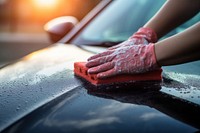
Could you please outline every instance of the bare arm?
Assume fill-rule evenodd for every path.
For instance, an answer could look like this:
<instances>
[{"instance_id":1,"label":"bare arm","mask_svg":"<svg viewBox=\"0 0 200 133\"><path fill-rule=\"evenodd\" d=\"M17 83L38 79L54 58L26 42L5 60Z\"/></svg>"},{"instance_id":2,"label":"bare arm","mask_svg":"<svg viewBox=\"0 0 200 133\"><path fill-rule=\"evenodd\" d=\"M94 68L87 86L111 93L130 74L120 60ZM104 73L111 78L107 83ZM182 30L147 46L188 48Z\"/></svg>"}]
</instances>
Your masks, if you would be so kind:
<instances>
[{"instance_id":1,"label":"bare arm","mask_svg":"<svg viewBox=\"0 0 200 133\"><path fill-rule=\"evenodd\" d=\"M153 18L148 21L144 26L152 29L157 33L158 39L165 35L166 34L170 31L186 21L192 17L200 11L200 0L168 0L157 13L158 14L155 14Z\"/></svg>"},{"instance_id":2,"label":"bare arm","mask_svg":"<svg viewBox=\"0 0 200 133\"><path fill-rule=\"evenodd\" d=\"M150 44L146 46L143 40L143 35L147 35L149 38L148 34L142 34L147 32L140 31L134 35L137 36L135 39L133 35L133 41L134 43L130 43L130 40L128 41L129 45L122 45L116 48L108 49L108 51L95 55L89 58L86 66L89 67L88 73L93 74L97 74L97 78L106 78L117 75L122 74L130 74L143 73L148 71L152 71L160 68L159 65L162 66L178 64L196 60L200 59L200 22L193 26L183 32L166 39L157 43L151 43L157 41L151 41L151 34L149 39ZM200 0L168 0L160 10L143 28L151 29L157 33L158 39L164 35L174 28L181 24L193 16L200 11ZM142 45L132 45L137 41ZM142 37L138 40L138 35L142 35Z\"/></svg>"},{"instance_id":3,"label":"bare arm","mask_svg":"<svg viewBox=\"0 0 200 133\"><path fill-rule=\"evenodd\" d=\"M200 22L198 22L198 23L184 31L184 32L178 34L159 42L155 44L155 52L158 64L162 66L178 64L196 60L200 59Z\"/></svg>"},{"instance_id":4,"label":"bare arm","mask_svg":"<svg viewBox=\"0 0 200 133\"><path fill-rule=\"evenodd\" d=\"M89 58L86 66L89 68L88 73L93 74L97 74L97 78L101 79L102 78L106 78L121 74L130 74L143 73L148 71L152 71L160 68L159 65L162 66L183 63L200 59L200 22L188 29L183 32L169 38L154 44L153 42L148 45L136 45L121 47L114 49L108 50L102 53L100 53Z\"/></svg>"}]
</instances>

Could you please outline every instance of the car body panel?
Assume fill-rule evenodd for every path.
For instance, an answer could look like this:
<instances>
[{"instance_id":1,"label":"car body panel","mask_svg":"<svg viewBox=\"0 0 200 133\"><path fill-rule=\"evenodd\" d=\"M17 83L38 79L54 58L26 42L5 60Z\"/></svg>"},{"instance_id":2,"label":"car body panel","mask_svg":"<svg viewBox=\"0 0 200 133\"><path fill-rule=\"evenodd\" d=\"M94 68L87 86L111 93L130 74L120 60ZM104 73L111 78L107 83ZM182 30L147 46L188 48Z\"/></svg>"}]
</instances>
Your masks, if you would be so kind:
<instances>
[{"instance_id":1,"label":"car body panel","mask_svg":"<svg viewBox=\"0 0 200 133\"><path fill-rule=\"evenodd\" d=\"M0 131L12 123L29 113L35 109L57 97L65 92L75 88L82 84L73 78L73 63L75 60L79 61L84 60L92 54L87 52L86 52L72 45L58 45L35 52L23 58L15 63L9 65L1 69L0 70L0 102L1 100L0 107Z\"/></svg>"},{"instance_id":2,"label":"car body panel","mask_svg":"<svg viewBox=\"0 0 200 133\"><path fill-rule=\"evenodd\" d=\"M142 112L145 114L137 114L142 116L149 113L165 119L168 119L161 124L168 124L180 131L185 130L192 131L197 130L191 126L198 128L198 124L190 119L188 120L187 115L181 117L175 113L175 119L180 119L184 122L189 123L188 125L173 119L164 114L171 114L169 110L170 110L177 106L173 106L169 103L174 101L178 96L180 107L190 107L190 118L195 118L195 120L200 120L199 116L195 116L195 112L199 110L199 97L192 98L187 95L195 93L199 96L199 75L194 76L189 70L185 71L186 68L192 64L199 64L199 62L192 63L170 68L164 68L163 76L164 79L162 83L157 86L153 83L147 84L149 82L139 83L139 86L133 85L131 90L133 95L129 95L125 91L116 95L113 90L111 94L104 91L105 87L102 89L96 89L101 91L95 91L95 87L91 89L87 87L88 83L81 80L74 76L73 71L73 63L76 61L85 61L92 54L73 45L66 45L58 44L51 47L33 53L23 58L17 62L5 67L0 70L0 80L1 92L0 101L2 101L0 105L0 119L1 131L23 117L26 117L16 124L12 130L19 130L23 128L16 128L15 126L24 121L34 118L39 122L47 117L52 113L56 113L55 119L59 119L58 124L69 120L69 118L73 120L68 126L64 124L62 126L68 127L74 127L69 130L72 131L79 131L80 125L78 124L73 124L76 120L81 119L83 115L87 116L93 109L93 113L103 113L105 110L97 108L107 108L111 106L111 112L116 110L118 106L120 111L116 114L117 116L110 118L106 118L100 115L98 119L93 121L99 121L104 119L108 121L93 126L97 128L103 124L105 127L98 131L103 131L108 128L106 124L113 126L113 130L113 131L117 130L114 127L121 123L121 120L114 118L118 116L123 120L124 126L133 131L141 130L133 128L137 126L130 127L128 126L131 120L136 121L136 125L141 122L142 119L137 118L137 120L132 119L128 119L128 115L133 115L136 104L139 109L138 112ZM38 112L46 114L43 118L39 115L30 114L30 118L28 114L35 110L40 110L40 107L59 97L62 95L69 95L57 104L61 109L56 110L57 105L47 108L44 111ZM146 100L147 97L143 95L150 92L146 91L139 91L139 96L137 92L138 88L140 89L148 88L148 90L156 90L152 92L159 93L158 99L161 103L155 103L151 104L151 101ZM159 123L160 118L152 121L153 123L148 123L148 130L154 126ZM166 96L171 98L170 102L162 103ZM33 129L33 123L29 123L26 130ZM90 94L100 96L100 99L96 97L88 95L88 90ZM155 100L155 93L148 95ZM76 117L71 117L72 114L68 113L68 111L72 111ZM51 128L44 129L47 127L40 129L48 132ZM172 110L172 117L174 117L174 113L178 110L176 107L174 112ZM91 117L84 117L84 119L79 121L85 121ZM120 109L125 105L125 113ZM117 85L114 90L121 90ZM93 128L86 128L86 131L93 130ZM70 98L74 96L78 96L71 101ZM179 73L180 69L176 68L182 68L183 73ZM55 130L60 132L60 128L55 128ZM127 86L121 87L126 91ZM85 109L82 115L80 110ZM76 92L71 96L71 91ZM152 132L161 130L153 129ZM183 114L187 114L187 111L183 111ZM71 106L75 106L75 108L70 109ZM125 130L127 128L121 128L121 130ZM28 122L23 123L22 127ZM112 100L104 99L106 98L110 98ZM114 125L111 123L115 120ZM42 122L39 126L44 125ZM35 130L39 129L34 126ZM199 70L197 70L196 74L198 74ZM108 85L106 89L110 89ZM116 107L112 107L113 103ZM49 108L53 112L49 112ZM127 105L127 102L132 104ZM156 109L153 109L148 108L152 107ZM159 104L158 107L154 105ZM142 107L145 105L149 107ZM46 113L47 110L50 114ZM140 86L146 84L146 86ZM126 106L130 106L127 109ZM79 113L81 115L75 115ZM138 97L140 97L138 102ZM198 101L193 101L195 99ZM65 102L69 100L70 102Z\"/></svg>"},{"instance_id":3,"label":"car body panel","mask_svg":"<svg viewBox=\"0 0 200 133\"><path fill-rule=\"evenodd\" d=\"M197 131L197 129L182 122L185 122L198 127L198 123L199 117L194 116L200 111L200 108L191 104L165 94L158 91L146 90L139 90L133 86L129 91L129 89L121 90L101 90L93 88L89 88L86 84L81 87L68 92L57 99L35 111L31 114L18 122L13 126L9 129L3 133L13 133L17 132L24 133L30 132L29 133L45 132L52 133L56 132L63 133L68 132L72 133L83 132L94 132L98 133L107 132L128 132L147 132L151 133L158 132L166 133L171 132L181 132L188 133ZM182 110L185 108L190 108L187 110Z\"/></svg>"}]
</instances>

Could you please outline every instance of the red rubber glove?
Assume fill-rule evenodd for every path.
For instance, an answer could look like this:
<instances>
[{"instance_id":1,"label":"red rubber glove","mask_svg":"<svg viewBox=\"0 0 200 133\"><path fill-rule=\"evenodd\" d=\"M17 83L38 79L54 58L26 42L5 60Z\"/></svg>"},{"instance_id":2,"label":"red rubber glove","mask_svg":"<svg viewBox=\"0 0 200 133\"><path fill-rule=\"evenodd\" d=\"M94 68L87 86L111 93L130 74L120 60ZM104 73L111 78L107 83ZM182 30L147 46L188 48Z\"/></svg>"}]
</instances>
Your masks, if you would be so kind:
<instances>
[{"instance_id":1,"label":"red rubber glove","mask_svg":"<svg viewBox=\"0 0 200 133\"><path fill-rule=\"evenodd\" d=\"M86 66L89 67L88 73L93 74L97 74L97 78L101 79L109 77L120 74L130 74L143 73L149 71L155 70L159 68L160 68L157 63L155 55L154 46L153 42L152 44L146 45L135 45L123 47L118 48L113 50L109 50L105 52L95 55L89 58L87 63Z\"/></svg>"},{"instance_id":2,"label":"red rubber glove","mask_svg":"<svg viewBox=\"0 0 200 133\"><path fill-rule=\"evenodd\" d=\"M126 46L142 44L146 44L146 45L150 43L154 43L157 42L157 35L152 29L148 28L140 28L137 32L132 35L128 40L121 43L115 46L109 48L109 50L115 49L120 47L122 46Z\"/></svg>"}]
</instances>

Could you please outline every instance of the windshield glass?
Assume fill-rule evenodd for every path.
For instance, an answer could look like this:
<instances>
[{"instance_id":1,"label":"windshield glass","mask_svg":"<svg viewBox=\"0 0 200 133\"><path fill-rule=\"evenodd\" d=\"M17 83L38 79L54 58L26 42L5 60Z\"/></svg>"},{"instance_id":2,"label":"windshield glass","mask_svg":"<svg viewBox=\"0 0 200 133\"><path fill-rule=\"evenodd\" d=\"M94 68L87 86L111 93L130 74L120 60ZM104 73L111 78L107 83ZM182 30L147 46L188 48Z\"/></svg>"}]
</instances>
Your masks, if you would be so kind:
<instances>
[{"instance_id":1,"label":"windshield glass","mask_svg":"<svg viewBox=\"0 0 200 133\"><path fill-rule=\"evenodd\" d=\"M152 0L115 0L105 9L77 35L72 41L73 44L84 45L94 45L106 43L113 43L113 45L123 41L127 39L135 32L141 27L158 11L165 1L165 0L156 1ZM199 21L200 14L197 15L199 16L194 17L194 18L178 28L174 30L167 35L168 36L172 35L183 30L190 25L191 25Z\"/></svg>"}]
</instances>

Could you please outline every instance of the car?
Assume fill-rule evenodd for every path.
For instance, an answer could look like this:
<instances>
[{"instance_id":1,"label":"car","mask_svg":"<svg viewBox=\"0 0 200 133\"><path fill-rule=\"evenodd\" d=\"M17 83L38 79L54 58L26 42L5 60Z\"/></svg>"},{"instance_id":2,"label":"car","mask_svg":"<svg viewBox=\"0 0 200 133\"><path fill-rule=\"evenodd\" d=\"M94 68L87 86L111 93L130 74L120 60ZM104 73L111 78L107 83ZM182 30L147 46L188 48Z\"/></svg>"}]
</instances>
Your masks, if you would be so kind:
<instances>
[{"instance_id":1,"label":"car","mask_svg":"<svg viewBox=\"0 0 200 133\"><path fill-rule=\"evenodd\" d=\"M49 32L51 38L54 37L53 41L60 41L46 48L32 53L1 68L0 73L0 132L5 133L38 133L42 132L51 133L62 133L93 132L97 133L108 132L127 132L125 133L134 132L160 132L164 133L175 132L199 132L200 126L200 68L200 61L193 62L179 65L163 67L163 80L160 82L144 81L131 84L114 85L98 87L92 85L86 81L74 75L73 68L74 62L81 61L86 61L88 57L97 53L104 51L109 47L117 44L125 40L135 32L140 27L146 23L164 3L164 0L159 1L149 0L125 0L103 0L80 22L74 26L70 23L71 29L63 35L54 34ZM194 18L172 31L163 38L167 37L182 31L187 27L199 21L200 12Z\"/></svg>"}]
</instances>

